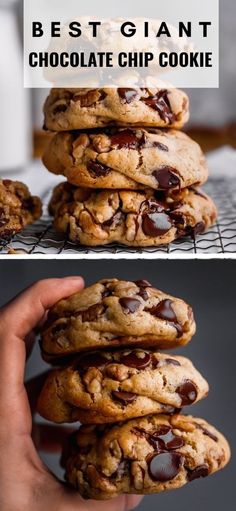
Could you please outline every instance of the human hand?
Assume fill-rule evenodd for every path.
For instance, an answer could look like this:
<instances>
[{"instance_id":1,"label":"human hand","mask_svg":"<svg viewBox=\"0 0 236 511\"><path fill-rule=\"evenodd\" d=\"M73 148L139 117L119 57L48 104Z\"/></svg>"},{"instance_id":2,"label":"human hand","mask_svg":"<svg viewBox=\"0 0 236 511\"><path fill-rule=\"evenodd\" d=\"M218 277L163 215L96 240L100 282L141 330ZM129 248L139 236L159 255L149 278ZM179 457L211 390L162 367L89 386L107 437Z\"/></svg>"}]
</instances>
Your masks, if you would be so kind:
<instances>
[{"instance_id":1,"label":"human hand","mask_svg":"<svg viewBox=\"0 0 236 511\"><path fill-rule=\"evenodd\" d=\"M45 425L33 425L32 415L45 374L35 378L25 386L24 382L25 364L33 346L34 338L34 331L44 320L48 309L61 299L75 293L83 288L83 281L79 276L61 279L52 279L38 282L21 294L0 310L0 344L1 348L0 365L0 507L1 511L46 511L127 511L134 508L140 502L141 497L129 495L120 497L111 501L104 502L84 501L79 495L57 479L44 464L37 453L37 449L45 450L53 452L60 451L62 442L65 437L66 429Z\"/></svg>"}]
</instances>

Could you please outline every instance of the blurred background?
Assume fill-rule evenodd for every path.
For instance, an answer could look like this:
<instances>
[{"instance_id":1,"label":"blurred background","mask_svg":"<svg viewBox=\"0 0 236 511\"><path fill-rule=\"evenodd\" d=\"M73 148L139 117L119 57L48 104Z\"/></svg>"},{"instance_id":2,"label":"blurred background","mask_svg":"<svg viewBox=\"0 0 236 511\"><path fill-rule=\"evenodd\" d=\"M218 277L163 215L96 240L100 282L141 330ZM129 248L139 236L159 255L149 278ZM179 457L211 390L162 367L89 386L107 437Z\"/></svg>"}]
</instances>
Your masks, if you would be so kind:
<instances>
[{"instance_id":1,"label":"blurred background","mask_svg":"<svg viewBox=\"0 0 236 511\"><path fill-rule=\"evenodd\" d=\"M236 469L235 452L236 447L235 432L236 428L235 373L236 345L235 340L235 312L236 262L228 260L156 261L134 261L122 260L105 262L101 260L91 261L31 261L2 261L0 267L0 307L24 288L40 278L57 277L82 274L88 286L103 277L110 278L116 277L129 280L146 279L162 290L182 298L192 305L197 323L197 333L189 345L176 351L190 358L206 378L210 386L209 397L196 405L188 408L186 412L204 418L222 431L228 439L232 448L232 460L225 470L205 479L200 479L175 492L146 497L139 507L140 511L168 510L182 511L191 508L191 511L208 510L213 511L231 510L235 507L236 491L234 482ZM47 367L41 360L37 344L27 365L26 377L28 378L41 372ZM58 457L54 455L41 455L46 463L61 477L63 476L58 463Z\"/></svg>"},{"instance_id":2,"label":"blurred background","mask_svg":"<svg viewBox=\"0 0 236 511\"><path fill-rule=\"evenodd\" d=\"M42 113L42 106L48 90L23 90L22 81L22 0L0 0L0 91L1 95L0 112L0 118L5 121L0 123L0 143L2 156L0 164L0 171L20 168L33 156L41 156L44 147L47 142L48 135L42 131L43 120ZM236 35L235 27L236 9L235 0L222 0L220 4L220 89L197 89L188 91L191 102L191 120L187 128L191 136L201 143L204 150L209 150L224 145L230 145L236 147L236 67L235 63Z\"/></svg>"}]
</instances>

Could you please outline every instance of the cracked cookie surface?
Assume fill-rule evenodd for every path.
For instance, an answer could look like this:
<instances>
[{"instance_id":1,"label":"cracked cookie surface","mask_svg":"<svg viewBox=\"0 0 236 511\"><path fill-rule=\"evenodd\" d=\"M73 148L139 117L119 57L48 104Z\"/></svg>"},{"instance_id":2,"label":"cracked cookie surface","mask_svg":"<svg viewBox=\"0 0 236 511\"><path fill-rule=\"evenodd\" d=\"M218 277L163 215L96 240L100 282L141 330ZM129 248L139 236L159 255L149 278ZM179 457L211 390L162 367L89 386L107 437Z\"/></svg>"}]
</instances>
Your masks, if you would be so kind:
<instances>
[{"instance_id":1,"label":"cracked cookie surface","mask_svg":"<svg viewBox=\"0 0 236 511\"><path fill-rule=\"evenodd\" d=\"M158 290L145 280L140 280L135 282L121 281L113 278L101 281L66 299L59 302L49 311L48 318L42 332L42 349L45 358L63 356L83 351L100 349L121 348L129 346L141 347L172 348L188 343L194 334L196 327L191 307L182 300L171 296Z\"/></svg>"},{"instance_id":2,"label":"cracked cookie surface","mask_svg":"<svg viewBox=\"0 0 236 511\"><path fill-rule=\"evenodd\" d=\"M26 185L20 182L6 179L4 180L0 180L0 239L9 239L16 234L24 229L27 225L32 223L40 217L42 213L42 206L39 198L31 195Z\"/></svg>"},{"instance_id":3,"label":"cracked cookie surface","mask_svg":"<svg viewBox=\"0 0 236 511\"><path fill-rule=\"evenodd\" d=\"M72 435L62 458L62 463L66 470L66 480L85 498L91 498L99 500L111 499L123 493L140 494L150 494L179 488L189 482L201 477L205 477L223 468L228 462L230 458L230 448L222 434L204 420L190 416L176 415L154 415L144 418L131 420L121 424L106 426L82 426L78 432Z\"/></svg>"},{"instance_id":4,"label":"cracked cookie surface","mask_svg":"<svg viewBox=\"0 0 236 511\"><path fill-rule=\"evenodd\" d=\"M48 420L58 423L79 421L84 424L98 424L121 421L154 413L172 413L177 409L195 403L206 396L208 392L208 383L194 367L192 363L186 358L142 350L133 349L124 351L104 352L92 352L84 355L65 368L52 371L49 375L39 397L38 410L41 415Z\"/></svg>"},{"instance_id":5,"label":"cracked cookie surface","mask_svg":"<svg viewBox=\"0 0 236 511\"><path fill-rule=\"evenodd\" d=\"M113 242L117 242L125 245L142 247L168 244L180 237L184 236L200 234L213 225L217 217L217 210L211 198L201 191L193 188L183 190L179 192L155 192L149 189L142 191L133 191L121 190L117 191L101 190L96 191L89 189L78 188L66 183L61 183L54 190L48 211L54 216L54 225L57 230L66 234L70 241L90 246L106 245Z\"/></svg>"},{"instance_id":6,"label":"cracked cookie surface","mask_svg":"<svg viewBox=\"0 0 236 511\"><path fill-rule=\"evenodd\" d=\"M208 170L205 158L199 145L184 133L174 130L165 130L137 128L111 128L107 130L100 130L92 132L73 132L59 133L53 137L45 153L43 160L48 170L56 174L63 174L72 185L96 188L117 188L134 189L148 187L167 191L202 184L207 180Z\"/></svg>"},{"instance_id":7,"label":"cracked cookie surface","mask_svg":"<svg viewBox=\"0 0 236 511\"><path fill-rule=\"evenodd\" d=\"M57 89L52 89L46 101L44 109L45 119L45 127L50 130L55 131L66 131L80 129L88 129L113 125L134 125L181 128L189 118L189 101L187 96L183 91L173 88L168 89L128 88L72 89L61 88Z\"/></svg>"}]
</instances>

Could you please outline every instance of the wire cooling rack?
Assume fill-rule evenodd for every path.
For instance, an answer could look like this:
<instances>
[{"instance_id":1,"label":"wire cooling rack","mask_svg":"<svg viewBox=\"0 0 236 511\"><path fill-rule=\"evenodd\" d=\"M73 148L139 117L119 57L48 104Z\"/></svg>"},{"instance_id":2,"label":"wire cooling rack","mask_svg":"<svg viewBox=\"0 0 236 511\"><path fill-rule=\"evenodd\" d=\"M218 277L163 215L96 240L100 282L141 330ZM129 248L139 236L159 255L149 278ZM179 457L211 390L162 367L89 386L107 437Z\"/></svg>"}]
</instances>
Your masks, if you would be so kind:
<instances>
[{"instance_id":1,"label":"wire cooling rack","mask_svg":"<svg viewBox=\"0 0 236 511\"><path fill-rule=\"evenodd\" d=\"M47 205L50 195L50 191L44 201L44 215L38 222L28 227L9 242L4 241L0 242L0 255L16 253L25 253L31 255L95 255L101 256L108 255L116 255L125 257L129 254L135 254L142 257L161 254L225 254L236 253L236 180L229 179L221 180L214 179L209 181L205 186L205 190L214 199L219 211L218 223L205 233L192 238L186 238L180 239L172 243L168 246L154 247L142 249L126 247L122 245L114 244L104 247L88 247L81 245L76 245L65 239L64 235L58 234L54 229L52 225L52 220L47 213Z\"/></svg>"}]
</instances>

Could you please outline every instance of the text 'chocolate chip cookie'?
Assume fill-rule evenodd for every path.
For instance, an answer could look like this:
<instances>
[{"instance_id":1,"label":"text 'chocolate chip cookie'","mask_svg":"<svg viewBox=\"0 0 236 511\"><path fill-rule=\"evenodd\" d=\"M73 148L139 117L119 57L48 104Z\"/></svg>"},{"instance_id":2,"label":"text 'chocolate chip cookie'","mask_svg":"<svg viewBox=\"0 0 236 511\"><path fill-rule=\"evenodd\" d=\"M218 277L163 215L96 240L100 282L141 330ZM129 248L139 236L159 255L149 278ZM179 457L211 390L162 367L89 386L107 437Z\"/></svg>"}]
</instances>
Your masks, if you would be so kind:
<instances>
[{"instance_id":1,"label":"text 'chocolate chip cookie'","mask_svg":"<svg viewBox=\"0 0 236 511\"><path fill-rule=\"evenodd\" d=\"M199 145L184 133L174 130L135 128L115 128L86 132L68 132L55 135L48 146L43 160L45 165L52 173L64 175L72 185L94 188L127 189L135 189L148 187L165 191L182 189L194 185L201 185L207 180L208 170L205 158Z\"/></svg>"},{"instance_id":2,"label":"text 'chocolate chip cookie'","mask_svg":"<svg viewBox=\"0 0 236 511\"><path fill-rule=\"evenodd\" d=\"M224 467L230 459L230 451L228 443L221 433L202 419L179 415L154 415L146 418L131 420L125 423L112 426L82 426L80 430L72 436L62 458L62 463L66 470L66 480L85 498L90 498L100 500L110 499L124 493L129 494L145 494L158 493L179 488L196 479L210 475Z\"/></svg>"},{"instance_id":3,"label":"text 'chocolate chip cookie'","mask_svg":"<svg viewBox=\"0 0 236 511\"><path fill-rule=\"evenodd\" d=\"M113 348L129 346L140 347L171 348L188 343L194 334L196 327L192 310L183 300L171 296L156 289L146 281L129 282L112 279L110 280L103 280L66 299L61 301L49 311L48 319L42 333L42 349L45 357L63 356L83 351L107 348Z\"/></svg>"},{"instance_id":4,"label":"text 'chocolate chip cookie'","mask_svg":"<svg viewBox=\"0 0 236 511\"><path fill-rule=\"evenodd\" d=\"M58 423L79 421L84 424L99 424L119 421L155 413L174 413L176 409L192 404L205 397L208 392L208 384L188 359L144 350L132 350L105 352L93 352L83 355L68 367L56 370L50 373L39 398L38 411L44 418Z\"/></svg>"},{"instance_id":5,"label":"text 'chocolate chip cookie'","mask_svg":"<svg viewBox=\"0 0 236 511\"><path fill-rule=\"evenodd\" d=\"M13 236L24 229L29 224L31 224L41 216L42 212L42 206L39 198L31 195L26 185L20 182L6 179L4 180L0 180L0 239L8 240Z\"/></svg>"},{"instance_id":6,"label":"text 'chocolate chip cookie'","mask_svg":"<svg viewBox=\"0 0 236 511\"><path fill-rule=\"evenodd\" d=\"M176 89L143 88L129 89L129 88L71 89L52 89L49 96L46 101L44 109L45 117L45 126L48 130L57 131L64 131L82 129L88 129L102 127L110 125L124 125L166 127L180 128L188 121L189 115L189 101L187 96L183 91Z\"/></svg>"},{"instance_id":7,"label":"text 'chocolate chip cookie'","mask_svg":"<svg viewBox=\"0 0 236 511\"><path fill-rule=\"evenodd\" d=\"M94 191L90 189L78 188L63 182L55 188L49 207L49 211L54 217L54 225L57 230L66 234L70 241L89 246L105 245L115 242L128 246L144 247L166 245L183 236L191 236L201 233L214 224L217 216L217 210L211 198L197 189L192 188L174 192L155 192L149 188L144 191L110 190L103 190Z\"/></svg>"}]
</instances>

